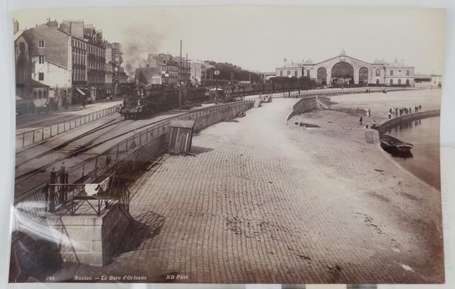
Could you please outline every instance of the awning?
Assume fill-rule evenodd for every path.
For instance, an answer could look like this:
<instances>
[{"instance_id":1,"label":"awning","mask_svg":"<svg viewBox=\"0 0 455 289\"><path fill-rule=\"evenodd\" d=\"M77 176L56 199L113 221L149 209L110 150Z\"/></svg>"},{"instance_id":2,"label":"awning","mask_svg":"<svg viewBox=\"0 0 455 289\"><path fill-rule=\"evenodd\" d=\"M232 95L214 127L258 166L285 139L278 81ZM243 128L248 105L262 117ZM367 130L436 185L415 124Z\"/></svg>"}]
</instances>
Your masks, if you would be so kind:
<instances>
[{"instance_id":1,"label":"awning","mask_svg":"<svg viewBox=\"0 0 455 289\"><path fill-rule=\"evenodd\" d=\"M80 93L81 95L85 96L85 94L81 89L77 88L76 87L76 91Z\"/></svg>"}]
</instances>

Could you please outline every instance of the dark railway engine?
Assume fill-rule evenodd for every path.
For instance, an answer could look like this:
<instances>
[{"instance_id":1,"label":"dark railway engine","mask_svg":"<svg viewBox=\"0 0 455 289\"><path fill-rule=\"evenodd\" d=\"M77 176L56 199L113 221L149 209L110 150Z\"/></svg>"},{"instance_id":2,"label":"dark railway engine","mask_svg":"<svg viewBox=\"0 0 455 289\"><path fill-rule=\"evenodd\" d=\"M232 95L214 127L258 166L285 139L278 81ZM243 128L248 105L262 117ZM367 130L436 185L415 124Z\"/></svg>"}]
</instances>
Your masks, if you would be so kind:
<instances>
[{"instance_id":1,"label":"dark railway engine","mask_svg":"<svg viewBox=\"0 0 455 289\"><path fill-rule=\"evenodd\" d=\"M178 88L159 85L150 86L138 86L130 87L131 90L123 100L123 106L120 112L124 117L126 119L139 119L149 117L157 113L179 107L179 95L181 92L181 104L183 108L187 108L196 105L200 104L209 100L210 96L205 88L183 88L180 92Z\"/></svg>"}]
</instances>

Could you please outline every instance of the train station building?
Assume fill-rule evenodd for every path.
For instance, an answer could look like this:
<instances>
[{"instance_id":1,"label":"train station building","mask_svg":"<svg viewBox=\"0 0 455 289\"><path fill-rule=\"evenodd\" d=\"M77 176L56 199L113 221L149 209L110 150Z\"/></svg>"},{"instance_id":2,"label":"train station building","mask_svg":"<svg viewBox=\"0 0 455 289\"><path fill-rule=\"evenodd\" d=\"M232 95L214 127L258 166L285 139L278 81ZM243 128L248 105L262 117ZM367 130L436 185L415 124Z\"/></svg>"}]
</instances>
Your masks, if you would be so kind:
<instances>
[{"instance_id":1,"label":"train station building","mask_svg":"<svg viewBox=\"0 0 455 289\"><path fill-rule=\"evenodd\" d=\"M372 63L353 57L346 55L344 49L339 55L319 62L313 62L309 60L299 63L286 63L282 66L275 69L275 75L281 77L307 77L316 81L321 85L333 86L346 85L366 86L369 85L394 86L414 86L415 70L413 66L406 65L397 61L390 63L383 61L376 61Z\"/></svg>"}]
</instances>

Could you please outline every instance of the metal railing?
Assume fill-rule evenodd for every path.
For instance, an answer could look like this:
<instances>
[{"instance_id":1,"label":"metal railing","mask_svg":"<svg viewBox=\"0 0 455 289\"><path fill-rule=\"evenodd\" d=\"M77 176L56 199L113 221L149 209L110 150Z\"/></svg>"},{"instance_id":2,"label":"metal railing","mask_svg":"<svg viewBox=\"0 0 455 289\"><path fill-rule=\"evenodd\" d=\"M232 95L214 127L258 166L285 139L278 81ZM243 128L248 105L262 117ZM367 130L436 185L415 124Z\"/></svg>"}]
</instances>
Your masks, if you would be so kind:
<instances>
[{"instance_id":1,"label":"metal railing","mask_svg":"<svg viewBox=\"0 0 455 289\"><path fill-rule=\"evenodd\" d=\"M116 170L119 163L128 164L128 172L132 172L142 165L152 160L157 157L165 151L167 147L167 137L170 122L174 120L195 120L194 130L198 131L211 125L221 121L231 119L237 116L241 113L253 107L254 101L248 100L202 108L162 120L145 129L140 131L118 143L100 154L68 168L67 169L67 180L68 184L81 184L92 182L109 173ZM30 190L25 192L15 199L15 206L24 207L20 203L49 203L45 193L49 191L49 183L42 183L42 184ZM79 193L75 189L67 192L67 198L70 200L72 195L76 195ZM42 206L35 206L43 210Z\"/></svg>"},{"instance_id":2,"label":"metal railing","mask_svg":"<svg viewBox=\"0 0 455 289\"><path fill-rule=\"evenodd\" d=\"M48 126L19 133L16 134L16 149L21 149L43 141L47 139L60 134L76 128L88 123L102 118L112 114L119 111L121 107L121 104L90 113L73 119Z\"/></svg>"}]
</instances>

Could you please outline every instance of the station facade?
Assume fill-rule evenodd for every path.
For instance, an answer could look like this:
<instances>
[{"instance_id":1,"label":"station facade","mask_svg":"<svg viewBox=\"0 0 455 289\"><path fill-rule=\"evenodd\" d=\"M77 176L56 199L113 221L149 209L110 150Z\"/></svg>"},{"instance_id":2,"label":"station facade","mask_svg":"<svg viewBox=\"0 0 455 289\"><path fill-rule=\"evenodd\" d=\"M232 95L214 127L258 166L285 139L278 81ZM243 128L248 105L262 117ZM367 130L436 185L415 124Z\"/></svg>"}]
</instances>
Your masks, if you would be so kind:
<instances>
[{"instance_id":1,"label":"station facade","mask_svg":"<svg viewBox=\"0 0 455 289\"><path fill-rule=\"evenodd\" d=\"M307 77L316 81L321 85L333 86L344 85L352 85L365 86L369 85L392 86L414 86L415 71L414 67L405 65L396 61L392 63L387 63L383 61L378 61L374 63L370 63L347 55L343 50L340 55L315 63L309 61L298 63L285 64L284 66L276 68L274 75L284 77Z\"/></svg>"}]
</instances>

